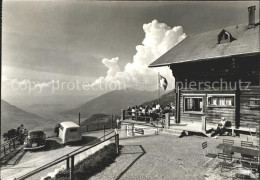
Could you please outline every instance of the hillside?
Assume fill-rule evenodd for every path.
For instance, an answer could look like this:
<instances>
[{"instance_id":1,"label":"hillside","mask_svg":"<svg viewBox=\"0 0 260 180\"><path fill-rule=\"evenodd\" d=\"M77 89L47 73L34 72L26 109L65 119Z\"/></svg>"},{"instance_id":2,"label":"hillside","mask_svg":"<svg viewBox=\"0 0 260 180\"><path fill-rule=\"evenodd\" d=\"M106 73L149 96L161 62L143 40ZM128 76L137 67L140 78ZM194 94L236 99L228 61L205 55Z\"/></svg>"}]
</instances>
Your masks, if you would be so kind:
<instances>
[{"instance_id":1,"label":"hillside","mask_svg":"<svg viewBox=\"0 0 260 180\"><path fill-rule=\"evenodd\" d=\"M81 113L81 117L86 118L94 114L120 114L121 109L127 108L128 106L132 106L141 104L144 102L149 101L155 98L157 93L158 92L142 91L141 91L133 89L127 89L125 90L117 90L109 92L87 102L79 107L62 113L63 116L67 116L72 115L76 116L79 112Z\"/></svg>"},{"instance_id":2,"label":"hillside","mask_svg":"<svg viewBox=\"0 0 260 180\"><path fill-rule=\"evenodd\" d=\"M87 124L97 123L108 122L110 119L111 121L111 115L103 114L95 114L91 116L85 120L81 123L81 126L83 126Z\"/></svg>"},{"instance_id":3,"label":"hillside","mask_svg":"<svg viewBox=\"0 0 260 180\"><path fill-rule=\"evenodd\" d=\"M160 104L164 107L171 103L172 102L173 102L175 106L176 99L174 90L172 91L171 91L161 96L160 100ZM158 101L158 99L154 99L154 100L146 102L141 105L146 106L150 106L154 103L157 103Z\"/></svg>"},{"instance_id":4,"label":"hillside","mask_svg":"<svg viewBox=\"0 0 260 180\"><path fill-rule=\"evenodd\" d=\"M110 129L112 125L112 127L116 127L116 120L119 119L120 119L120 117L114 114L112 119L112 115L102 114L95 114L84 120L81 124L81 128L82 126L83 131L97 130L101 130L105 125L105 128L109 128Z\"/></svg>"},{"instance_id":5,"label":"hillside","mask_svg":"<svg viewBox=\"0 0 260 180\"><path fill-rule=\"evenodd\" d=\"M39 127L42 123L43 125L44 121L43 118L32 113L27 112L15 106L14 106L3 100L1 100L1 133L13 128L17 128L19 125L24 124L25 127L29 129Z\"/></svg>"}]
</instances>

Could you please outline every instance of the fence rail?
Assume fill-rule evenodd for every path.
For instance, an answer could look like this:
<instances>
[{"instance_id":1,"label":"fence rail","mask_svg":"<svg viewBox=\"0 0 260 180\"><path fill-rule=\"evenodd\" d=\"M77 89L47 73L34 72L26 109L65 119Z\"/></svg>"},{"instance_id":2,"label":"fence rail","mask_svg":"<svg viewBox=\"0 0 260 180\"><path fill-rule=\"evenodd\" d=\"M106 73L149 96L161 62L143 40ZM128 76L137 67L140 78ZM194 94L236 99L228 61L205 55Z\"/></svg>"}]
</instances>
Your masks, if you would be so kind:
<instances>
[{"instance_id":1,"label":"fence rail","mask_svg":"<svg viewBox=\"0 0 260 180\"><path fill-rule=\"evenodd\" d=\"M64 161L66 161L66 168L69 169L70 169L70 179L73 180L74 176L74 166L75 166L74 162L75 156L81 153L93 148L94 147L113 138L115 138L116 150L117 153L119 153L119 136L120 135L116 134L105 139L108 136L113 133L115 133L116 132L112 131L96 140L95 140L63 156L38 168L18 178L15 179L18 180L23 180L28 178L42 171L51 167ZM96 141L100 141L101 142L98 142L93 145L91 145L91 144ZM100 140L104 139L105 140L101 141ZM86 147L87 146L89 147Z\"/></svg>"},{"instance_id":2,"label":"fence rail","mask_svg":"<svg viewBox=\"0 0 260 180\"><path fill-rule=\"evenodd\" d=\"M5 157L9 154L17 149L18 145L18 143L21 143L17 141L20 137L21 136L17 136L9 140L3 144L1 144L1 149L0 151L1 155L0 157L1 159Z\"/></svg>"}]
</instances>

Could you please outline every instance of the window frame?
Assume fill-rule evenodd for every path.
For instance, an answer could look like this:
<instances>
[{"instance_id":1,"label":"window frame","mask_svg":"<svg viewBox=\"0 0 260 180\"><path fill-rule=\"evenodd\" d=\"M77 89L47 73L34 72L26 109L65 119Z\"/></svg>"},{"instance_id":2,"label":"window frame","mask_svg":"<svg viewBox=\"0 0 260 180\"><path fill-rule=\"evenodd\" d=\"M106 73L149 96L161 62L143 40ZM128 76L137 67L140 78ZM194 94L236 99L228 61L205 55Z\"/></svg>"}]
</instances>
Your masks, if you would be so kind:
<instances>
[{"instance_id":1,"label":"window frame","mask_svg":"<svg viewBox=\"0 0 260 180\"><path fill-rule=\"evenodd\" d=\"M234 94L208 94L207 97L207 107L211 107L224 108L235 108L236 104L236 97L235 99L236 95ZM231 97L233 98L233 103L234 101L233 105L230 106L226 105L218 105L220 104L216 105L213 105L209 103L209 98L213 98L211 97L222 98L220 97L224 98Z\"/></svg>"},{"instance_id":2,"label":"window frame","mask_svg":"<svg viewBox=\"0 0 260 180\"><path fill-rule=\"evenodd\" d=\"M252 107L260 107L260 98L250 98L249 101L249 106ZM251 104L251 102L254 102L254 104Z\"/></svg>"},{"instance_id":3,"label":"window frame","mask_svg":"<svg viewBox=\"0 0 260 180\"><path fill-rule=\"evenodd\" d=\"M205 111L205 101L204 103L205 99L204 99L206 95L207 94L183 94L183 113L186 114L199 114L203 115ZM186 111L185 108L186 104L185 106L185 99L186 99L188 98L201 98L202 100L203 105L202 106L202 111Z\"/></svg>"}]
</instances>

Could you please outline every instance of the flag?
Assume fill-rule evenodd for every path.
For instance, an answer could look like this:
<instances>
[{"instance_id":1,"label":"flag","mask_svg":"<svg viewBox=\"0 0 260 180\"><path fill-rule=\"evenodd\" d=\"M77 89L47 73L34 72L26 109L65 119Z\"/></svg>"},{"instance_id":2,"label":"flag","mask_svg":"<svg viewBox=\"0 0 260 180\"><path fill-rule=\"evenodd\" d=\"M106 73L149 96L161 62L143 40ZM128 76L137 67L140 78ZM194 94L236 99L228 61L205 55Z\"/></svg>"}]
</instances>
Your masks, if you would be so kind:
<instances>
[{"instance_id":1,"label":"flag","mask_svg":"<svg viewBox=\"0 0 260 180\"><path fill-rule=\"evenodd\" d=\"M159 86L165 90L166 90L168 83L165 77L164 77L160 75L159 76Z\"/></svg>"}]
</instances>

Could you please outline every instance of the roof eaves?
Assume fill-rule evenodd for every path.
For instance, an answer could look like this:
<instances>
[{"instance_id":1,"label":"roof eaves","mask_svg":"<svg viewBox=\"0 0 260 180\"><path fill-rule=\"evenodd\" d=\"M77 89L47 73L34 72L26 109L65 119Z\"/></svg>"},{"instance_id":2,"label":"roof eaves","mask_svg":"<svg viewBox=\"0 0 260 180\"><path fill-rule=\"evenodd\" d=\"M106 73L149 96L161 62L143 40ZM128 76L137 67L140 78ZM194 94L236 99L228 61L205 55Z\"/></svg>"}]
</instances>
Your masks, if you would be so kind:
<instances>
[{"instance_id":1,"label":"roof eaves","mask_svg":"<svg viewBox=\"0 0 260 180\"><path fill-rule=\"evenodd\" d=\"M163 63L165 64L160 64L150 65L147 67L152 68L165 66L168 66L173 63Z\"/></svg>"},{"instance_id":2,"label":"roof eaves","mask_svg":"<svg viewBox=\"0 0 260 180\"><path fill-rule=\"evenodd\" d=\"M225 58L229 58L242 57L249 56L260 55L260 51L256 51L252 53L243 54L245 53L241 54L239 54L231 55L221 56L209 58L199 59L192 60L180 61L166 64L168 65L168 66L172 64L178 64L182 63L195 62L210 60L215 60ZM163 66L162 64L161 66Z\"/></svg>"}]
</instances>

